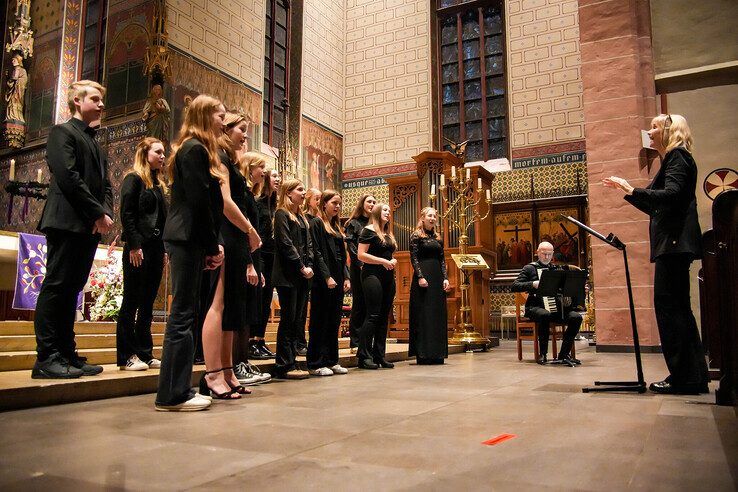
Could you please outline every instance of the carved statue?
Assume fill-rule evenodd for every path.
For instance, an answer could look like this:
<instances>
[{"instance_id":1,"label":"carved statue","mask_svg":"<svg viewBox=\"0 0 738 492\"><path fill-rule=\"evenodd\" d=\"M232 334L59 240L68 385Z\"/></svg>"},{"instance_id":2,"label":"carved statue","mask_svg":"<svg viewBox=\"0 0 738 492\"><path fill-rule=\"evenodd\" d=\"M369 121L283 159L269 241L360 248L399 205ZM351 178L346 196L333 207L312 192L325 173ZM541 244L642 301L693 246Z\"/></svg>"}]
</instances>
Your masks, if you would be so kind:
<instances>
[{"instance_id":1,"label":"carved statue","mask_svg":"<svg viewBox=\"0 0 738 492\"><path fill-rule=\"evenodd\" d=\"M10 29L10 43L6 43L6 51L9 52L17 51L21 53L24 59L33 56L33 32L30 28L31 21L30 14L30 0L17 0L15 16L17 24Z\"/></svg>"},{"instance_id":2,"label":"carved statue","mask_svg":"<svg viewBox=\"0 0 738 492\"><path fill-rule=\"evenodd\" d=\"M169 131L171 118L171 112L170 107L163 95L162 85L158 84L154 84L151 89L150 95L143 109L143 119L146 123L147 129L147 135L158 139L164 142L168 142Z\"/></svg>"},{"instance_id":3,"label":"carved statue","mask_svg":"<svg viewBox=\"0 0 738 492\"><path fill-rule=\"evenodd\" d=\"M459 143L457 143L449 139L444 136L444 139L449 142L449 146L451 150L455 155L457 157L463 161L466 159L464 159L465 153L465 149L469 141L469 140Z\"/></svg>"},{"instance_id":4,"label":"carved statue","mask_svg":"<svg viewBox=\"0 0 738 492\"><path fill-rule=\"evenodd\" d=\"M12 58L13 71L7 82L8 89L5 96L5 100L7 104L6 109L6 120L25 123L24 114L24 97L28 81L27 73L23 65L23 57L17 53Z\"/></svg>"}]
</instances>

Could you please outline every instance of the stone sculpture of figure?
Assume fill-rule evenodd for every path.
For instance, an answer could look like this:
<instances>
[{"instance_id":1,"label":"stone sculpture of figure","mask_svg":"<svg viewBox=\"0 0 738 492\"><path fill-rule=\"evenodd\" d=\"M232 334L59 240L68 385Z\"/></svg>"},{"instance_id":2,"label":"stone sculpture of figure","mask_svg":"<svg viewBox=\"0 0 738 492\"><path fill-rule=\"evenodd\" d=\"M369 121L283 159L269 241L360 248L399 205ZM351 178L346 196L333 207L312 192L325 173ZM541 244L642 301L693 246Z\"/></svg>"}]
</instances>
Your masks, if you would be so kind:
<instances>
[{"instance_id":1,"label":"stone sculpture of figure","mask_svg":"<svg viewBox=\"0 0 738 492\"><path fill-rule=\"evenodd\" d=\"M18 122L25 122L24 115L24 97L28 81L27 73L23 65L23 59L21 55L16 54L12 58L13 71L7 83L8 89L5 98L7 104L6 115L6 120L10 120Z\"/></svg>"},{"instance_id":2,"label":"stone sculpture of figure","mask_svg":"<svg viewBox=\"0 0 738 492\"><path fill-rule=\"evenodd\" d=\"M163 93L161 84L153 84L149 97L145 104L143 111L143 119L146 123L147 127L147 135L158 139L165 142L169 142L169 131L171 116L171 110L166 100L162 97Z\"/></svg>"}]
</instances>

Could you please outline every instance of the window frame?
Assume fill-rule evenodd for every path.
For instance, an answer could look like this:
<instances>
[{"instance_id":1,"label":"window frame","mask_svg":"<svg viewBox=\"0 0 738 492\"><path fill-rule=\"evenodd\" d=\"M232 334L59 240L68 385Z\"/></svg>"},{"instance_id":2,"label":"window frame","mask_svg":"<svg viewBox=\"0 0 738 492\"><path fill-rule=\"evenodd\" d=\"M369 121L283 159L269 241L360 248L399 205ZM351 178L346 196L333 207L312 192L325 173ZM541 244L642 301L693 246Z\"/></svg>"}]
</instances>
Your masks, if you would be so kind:
<instances>
[{"instance_id":1,"label":"window frame","mask_svg":"<svg viewBox=\"0 0 738 492\"><path fill-rule=\"evenodd\" d=\"M458 101L455 105L458 110L458 123L445 126L458 126L459 132L458 142L468 140L466 128L467 123L481 123L481 137L473 142L481 142L481 160L486 160L503 157L509 160L511 153L509 108L510 108L507 62L506 28L505 17L505 0L482 0L462 1L455 5L441 7L443 0L431 0L432 16L432 44L434 123L434 142L438 148L444 148L446 142L444 138L444 87L443 74L444 65L457 64L458 85ZM500 36L501 42L501 53L487 55L485 44L488 37L484 31L484 9L489 7L498 8L501 22ZM477 20L480 30L478 39L480 51L477 57L464 60L463 17L471 11L476 11L478 15ZM455 44L457 57L455 61L443 63L443 46L453 46L452 42L444 44L442 35L443 22L454 16L457 29ZM480 81L480 100L466 101L464 83ZM501 74L486 74L486 56L501 56ZM496 97L493 93L488 94L487 84L490 77L497 77L503 80L504 94ZM479 60L479 77L464 78L464 61ZM504 99L505 113L494 117L489 110L488 99ZM465 112L469 102L481 101L481 114L479 118L467 119ZM503 137L490 138L489 126L491 120L501 120L504 125ZM494 156L490 155L490 145L501 141L504 145L504 155Z\"/></svg>"},{"instance_id":2,"label":"window frame","mask_svg":"<svg viewBox=\"0 0 738 492\"><path fill-rule=\"evenodd\" d=\"M265 30L264 43L265 41L263 107L262 124L262 142L279 149L282 145L277 140L275 133L282 134L282 143L286 142L289 113L289 105L288 101L290 90L290 44L292 27L291 22L291 6L289 0L267 0L265 21L270 24ZM279 111L284 113L284 121L282 127L275 132L274 123L275 108ZM283 67L275 60L275 53L277 46L285 50L285 62ZM284 87L280 86L275 80L274 74L278 66L284 69ZM276 34L278 26L285 28L285 46L278 42ZM277 9L284 7L286 26L279 24L277 20ZM285 93L281 101L274 101L275 86Z\"/></svg>"},{"instance_id":3,"label":"window frame","mask_svg":"<svg viewBox=\"0 0 738 492\"><path fill-rule=\"evenodd\" d=\"M107 45L107 26L108 4L108 0L84 0L83 21L80 31L80 54L78 64L78 72L83 79L84 69L85 53L92 49L85 49L85 45L87 34L87 28L96 24L96 31L97 41L94 45L94 54L95 65L92 71L94 78L88 78L104 85L105 71L105 49ZM88 8L90 2L99 2L98 18L91 23L88 18Z\"/></svg>"}]
</instances>

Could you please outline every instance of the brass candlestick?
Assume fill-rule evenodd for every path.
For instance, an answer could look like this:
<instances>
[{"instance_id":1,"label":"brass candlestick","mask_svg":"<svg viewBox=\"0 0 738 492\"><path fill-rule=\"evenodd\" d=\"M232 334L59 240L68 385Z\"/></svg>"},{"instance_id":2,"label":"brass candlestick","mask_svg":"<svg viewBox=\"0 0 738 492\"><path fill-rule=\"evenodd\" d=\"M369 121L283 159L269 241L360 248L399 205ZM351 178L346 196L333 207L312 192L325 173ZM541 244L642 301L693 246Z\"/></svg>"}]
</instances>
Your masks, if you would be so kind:
<instances>
[{"instance_id":1,"label":"brass candlestick","mask_svg":"<svg viewBox=\"0 0 738 492\"><path fill-rule=\"evenodd\" d=\"M478 178L476 191L473 186L470 169L466 168L465 178L460 176L462 169L457 175L457 170L454 165L451 169L450 185L446 186L445 175L441 175L439 193L445 206L445 210L440 217L448 220L449 227L455 227L461 235L459 239L459 252L461 256L467 256L468 230L477 220L481 221L487 219L491 210L491 193L489 189L484 190L487 207L487 212L483 216L476 210L482 199L483 190L481 178ZM471 267L459 266L462 282L460 286L461 294L461 304L459 310L458 322L455 327L453 335L449 341L455 344L462 344L467 346L480 345L486 350L490 341L476 331L470 319L471 309L469 299L469 277L475 268ZM430 196L431 204L435 205L436 196L435 185L432 185ZM451 190L456 193L456 197L452 199ZM481 257L482 264L486 265Z\"/></svg>"}]
</instances>

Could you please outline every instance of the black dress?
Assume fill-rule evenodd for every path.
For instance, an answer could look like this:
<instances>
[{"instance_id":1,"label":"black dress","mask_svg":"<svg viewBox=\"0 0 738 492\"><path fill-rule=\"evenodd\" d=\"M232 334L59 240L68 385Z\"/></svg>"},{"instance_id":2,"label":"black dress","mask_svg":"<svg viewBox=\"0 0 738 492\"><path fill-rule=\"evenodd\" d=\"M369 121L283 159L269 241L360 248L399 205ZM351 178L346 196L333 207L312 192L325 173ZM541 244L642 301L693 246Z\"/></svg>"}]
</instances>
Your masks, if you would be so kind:
<instances>
[{"instance_id":1,"label":"black dress","mask_svg":"<svg viewBox=\"0 0 738 492\"><path fill-rule=\"evenodd\" d=\"M352 308L349 323L350 347L358 347L359 339L359 332L366 316L366 309L361 281L361 274L362 262L358 259L357 255L359 235L368 222L368 217L360 216L351 220L346 224L345 231L345 240L350 260L350 275L352 298Z\"/></svg>"},{"instance_id":2,"label":"black dress","mask_svg":"<svg viewBox=\"0 0 738 492\"><path fill-rule=\"evenodd\" d=\"M254 295L248 288L246 270L248 265L254 261L250 252L248 237L242 230L232 223L223 214L221 233L224 248L225 258L223 265L210 273L210 300L214 294L221 268L224 268L224 307L222 325L223 331L241 331L245 330L253 313ZM231 198L246 217L248 212L247 197L247 185L245 179L225 152L221 152L220 157L222 162L228 170Z\"/></svg>"},{"instance_id":3,"label":"black dress","mask_svg":"<svg viewBox=\"0 0 738 492\"><path fill-rule=\"evenodd\" d=\"M410 292L409 335L410 339L409 356L416 356L418 363L441 363L448 355L448 329L446 295L442 285L447 278L447 274L442 240L436 237L432 231L427 237L420 237L414 233L410 241L410 259L414 271ZM424 278L428 283L428 287L420 287L419 278Z\"/></svg>"},{"instance_id":4,"label":"black dress","mask_svg":"<svg viewBox=\"0 0 738 492\"><path fill-rule=\"evenodd\" d=\"M258 322L251 325L251 337L258 337L263 338L265 335L266 327L269 319L274 288L272 282L272 270L274 262L275 247L274 245L273 222L275 207L275 202L273 198L263 196L257 199L258 221L258 232L262 242L262 246L259 250L260 260L260 272L264 275L265 283L261 290L261 297L260 316Z\"/></svg>"},{"instance_id":5,"label":"black dress","mask_svg":"<svg viewBox=\"0 0 738 492\"><path fill-rule=\"evenodd\" d=\"M365 263L362 268L361 279L367 312L366 317L359 334L359 340L358 357L360 361L370 360L376 363L383 362L385 358L388 321L389 314L392 308L396 289L395 285L394 270L387 270L384 266ZM368 228L364 228L359 237L359 244L369 244L368 254L391 261L396 245L383 242L374 231Z\"/></svg>"}]
</instances>

